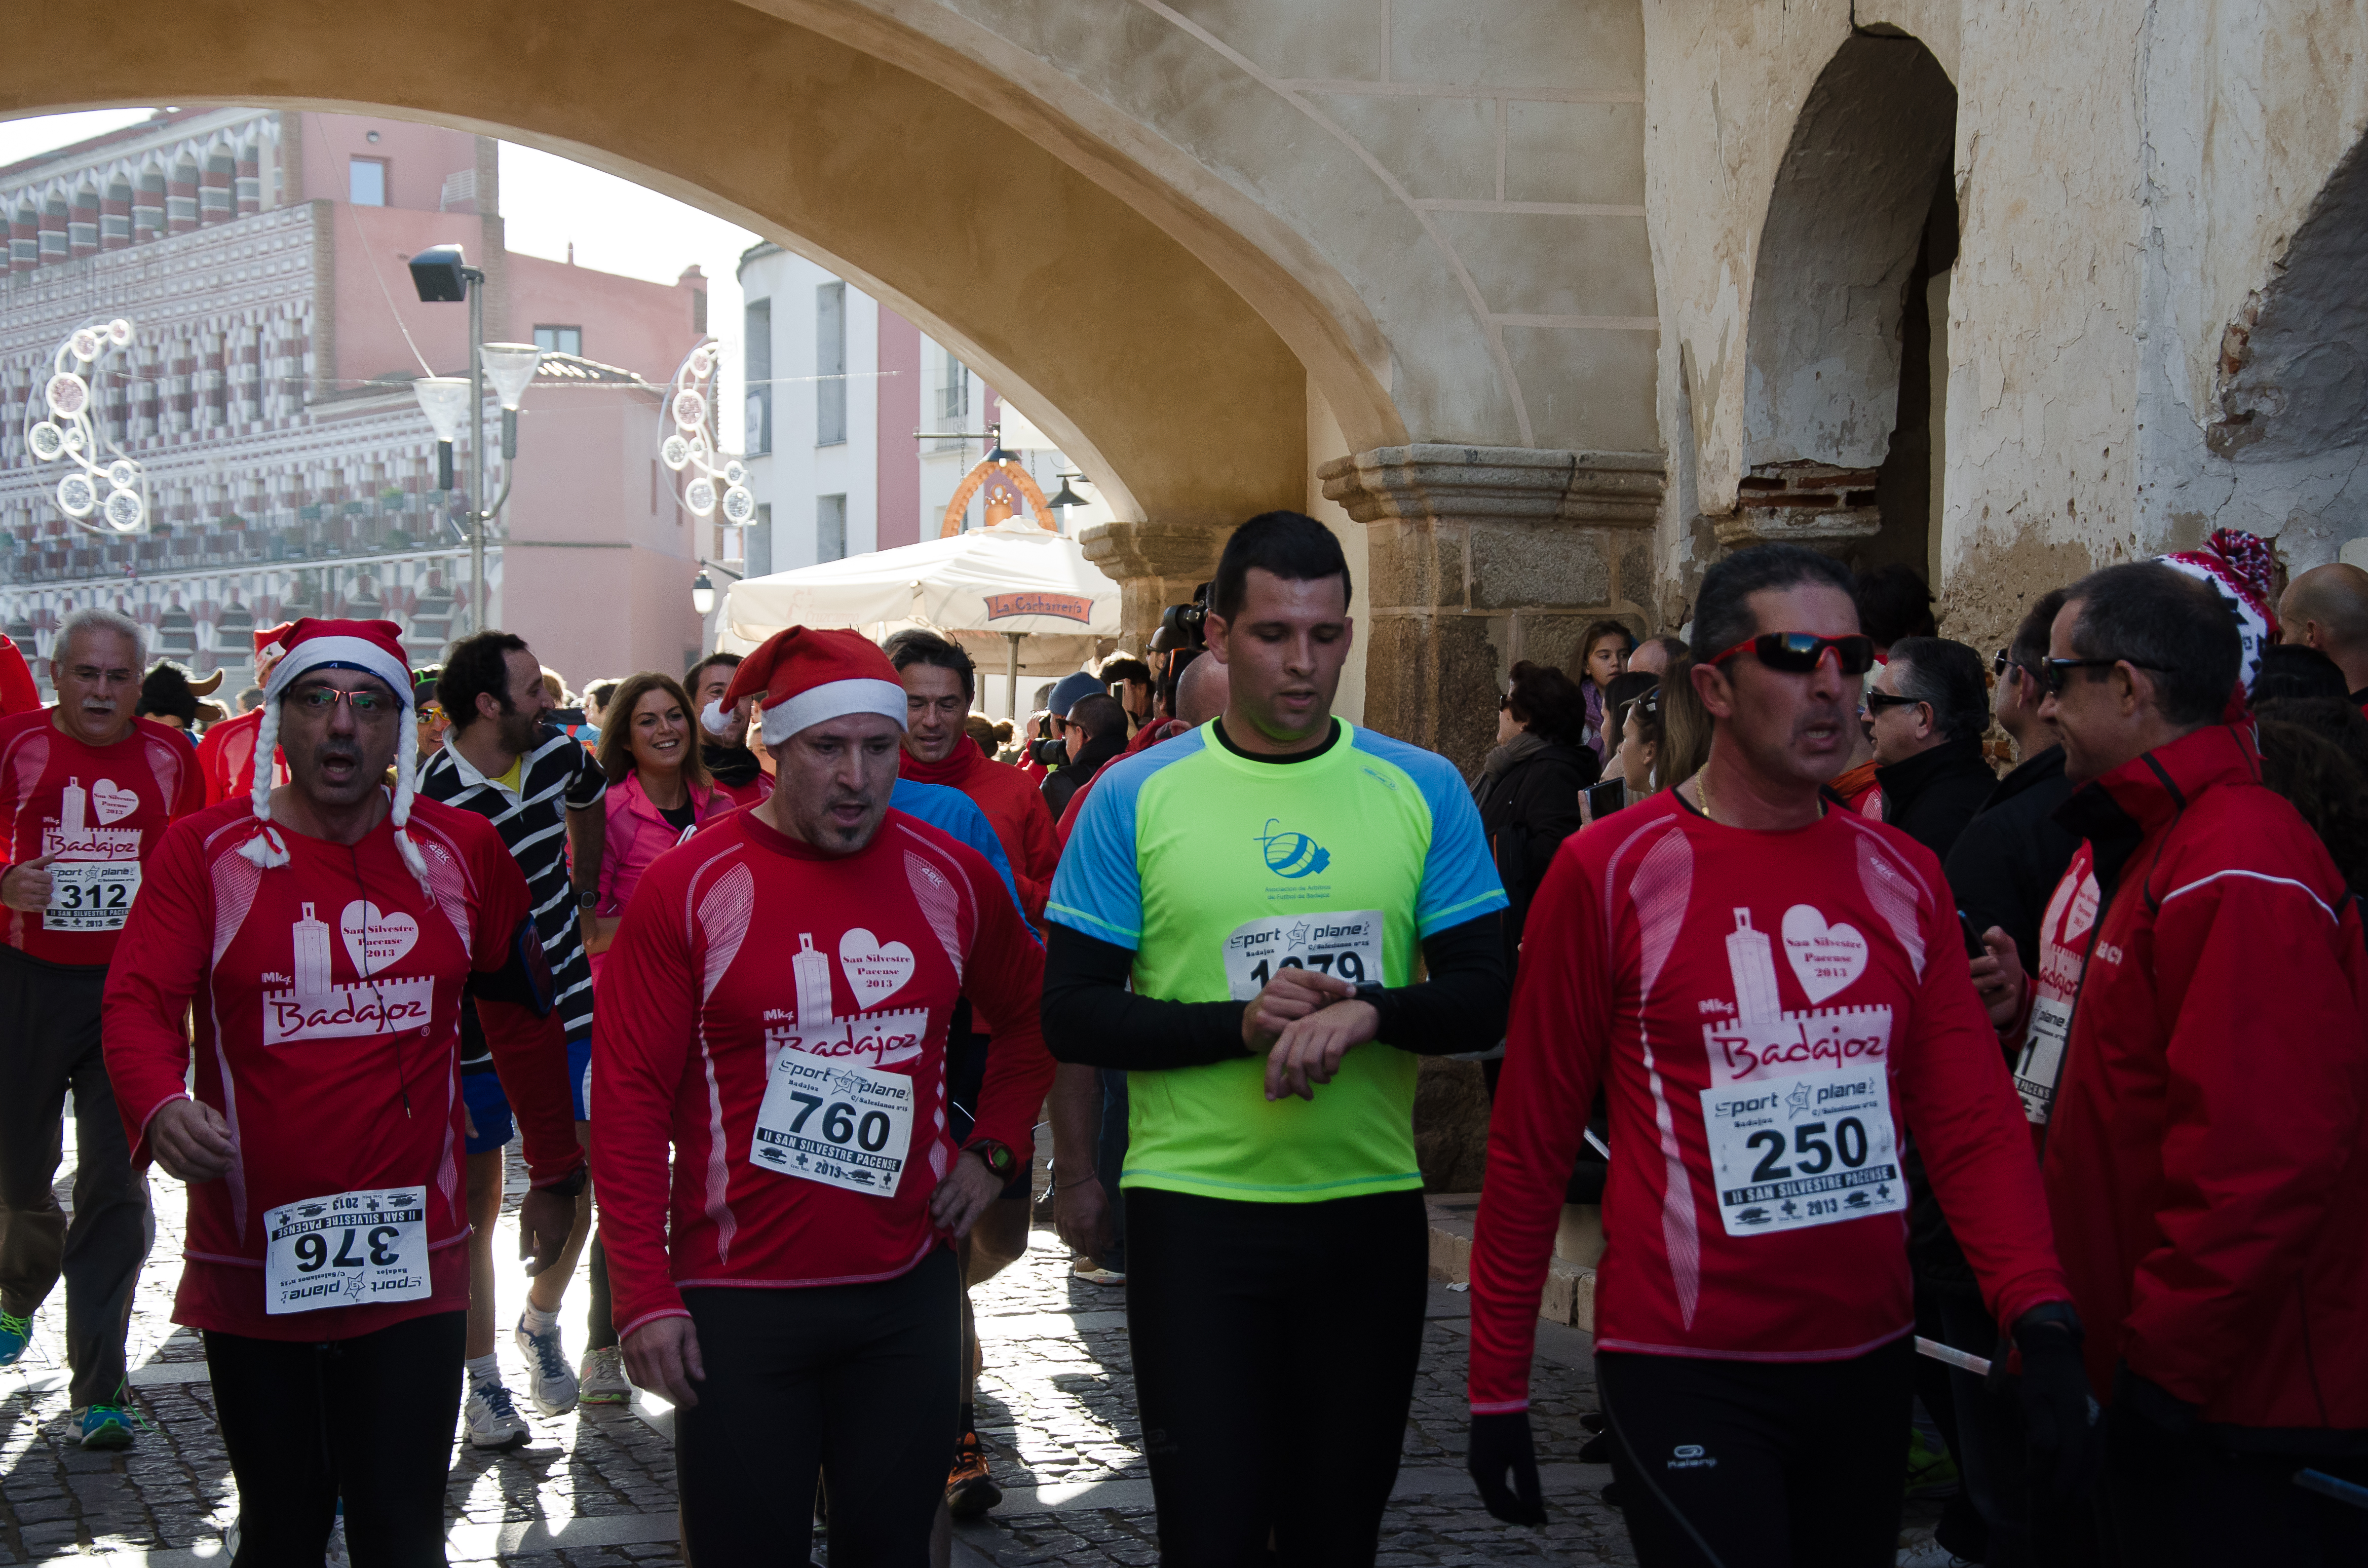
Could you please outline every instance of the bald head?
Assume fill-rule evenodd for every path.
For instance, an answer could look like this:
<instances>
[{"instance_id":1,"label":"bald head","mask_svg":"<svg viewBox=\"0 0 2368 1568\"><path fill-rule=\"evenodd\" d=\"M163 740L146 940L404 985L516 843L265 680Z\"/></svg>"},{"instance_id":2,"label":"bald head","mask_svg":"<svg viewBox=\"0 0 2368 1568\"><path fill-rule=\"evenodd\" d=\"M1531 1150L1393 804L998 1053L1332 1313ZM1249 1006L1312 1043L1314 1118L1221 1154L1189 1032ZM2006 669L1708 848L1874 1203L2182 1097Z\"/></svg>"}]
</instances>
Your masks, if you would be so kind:
<instances>
[{"instance_id":1,"label":"bald head","mask_svg":"<svg viewBox=\"0 0 2368 1568\"><path fill-rule=\"evenodd\" d=\"M1224 713L1229 699L1229 682L1226 665L1205 653L1190 664L1179 679L1176 698L1177 718L1195 728Z\"/></svg>"},{"instance_id":2,"label":"bald head","mask_svg":"<svg viewBox=\"0 0 2368 1568\"><path fill-rule=\"evenodd\" d=\"M2355 691L2368 686L2368 570L2340 562L2318 566L2295 576L2278 606L2284 641L2323 651L2342 668L2349 687Z\"/></svg>"}]
</instances>

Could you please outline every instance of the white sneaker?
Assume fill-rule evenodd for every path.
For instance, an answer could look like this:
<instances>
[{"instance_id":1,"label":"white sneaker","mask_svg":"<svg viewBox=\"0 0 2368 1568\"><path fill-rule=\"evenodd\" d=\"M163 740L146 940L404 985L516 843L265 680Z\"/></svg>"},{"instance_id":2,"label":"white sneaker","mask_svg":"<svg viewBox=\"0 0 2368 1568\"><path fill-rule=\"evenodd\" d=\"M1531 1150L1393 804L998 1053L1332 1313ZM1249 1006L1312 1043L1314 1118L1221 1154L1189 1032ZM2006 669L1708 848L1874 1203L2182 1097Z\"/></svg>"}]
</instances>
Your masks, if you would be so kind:
<instances>
[{"instance_id":1,"label":"white sneaker","mask_svg":"<svg viewBox=\"0 0 2368 1568\"><path fill-rule=\"evenodd\" d=\"M470 1444L474 1448L504 1450L515 1449L526 1443L531 1435L530 1428L517 1410L507 1389L500 1383L472 1386L464 1404L463 1415Z\"/></svg>"},{"instance_id":2,"label":"white sneaker","mask_svg":"<svg viewBox=\"0 0 2368 1568\"><path fill-rule=\"evenodd\" d=\"M632 1387L624 1370L620 1348L614 1346L589 1351L584 1359L579 1375L580 1400L584 1404L622 1404L630 1402Z\"/></svg>"},{"instance_id":3,"label":"white sneaker","mask_svg":"<svg viewBox=\"0 0 2368 1568\"><path fill-rule=\"evenodd\" d=\"M575 1408L579 1400L578 1379L564 1358L563 1333L556 1324L544 1333L531 1331L523 1316L515 1330L515 1342L529 1370L529 1396L538 1412L546 1416L558 1416Z\"/></svg>"},{"instance_id":4,"label":"white sneaker","mask_svg":"<svg viewBox=\"0 0 2368 1568\"><path fill-rule=\"evenodd\" d=\"M1933 1539L1929 1537L1899 1549L1896 1560L1896 1568L1976 1568L1972 1561L1956 1555Z\"/></svg>"}]
</instances>

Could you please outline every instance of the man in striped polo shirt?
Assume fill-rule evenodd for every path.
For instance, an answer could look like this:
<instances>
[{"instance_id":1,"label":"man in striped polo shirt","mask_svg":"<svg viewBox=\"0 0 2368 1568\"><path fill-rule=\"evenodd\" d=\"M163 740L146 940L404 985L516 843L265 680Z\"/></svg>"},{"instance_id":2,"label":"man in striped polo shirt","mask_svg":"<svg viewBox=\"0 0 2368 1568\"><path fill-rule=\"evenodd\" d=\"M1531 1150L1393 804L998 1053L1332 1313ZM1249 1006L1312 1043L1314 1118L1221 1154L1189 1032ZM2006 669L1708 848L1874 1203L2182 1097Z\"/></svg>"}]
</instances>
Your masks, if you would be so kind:
<instances>
[{"instance_id":1,"label":"man in striped polo shirt","mask_svg":"<svg viewBox=\"0 0 2368 1568\"><path fill-rule=\"evenodd\" d=\"M564 1023L579 1138L585 1137L593 989L579 915L595 900L605 846L605 778L588 752L547 721L553 706L538 661L522 638L489 630L456 643L438 682L438 699L450 726L444 747L421 765L417 788L423 797L482 814L496 828L528 881L536 927L554 978L556 1014ZM492 1237L503 1199L503 1154L513 1119L472 1009L464 1006L462 1071L469 1114L468 1183L474 1237L465 1417L473 1447L515 1449L530 1436L502 1383L496 1358ZM529 1370L531 1402L545 1416L564 1414L582 1397L612 1403L627 1398L610 1324L604 1256L594 1244L586 1380L569 1369L557 1320L562 1294L591 1228L592 1200L587 1189L558 1266L536 1277L515 1336Z\"/></svg>"}]
</instances>

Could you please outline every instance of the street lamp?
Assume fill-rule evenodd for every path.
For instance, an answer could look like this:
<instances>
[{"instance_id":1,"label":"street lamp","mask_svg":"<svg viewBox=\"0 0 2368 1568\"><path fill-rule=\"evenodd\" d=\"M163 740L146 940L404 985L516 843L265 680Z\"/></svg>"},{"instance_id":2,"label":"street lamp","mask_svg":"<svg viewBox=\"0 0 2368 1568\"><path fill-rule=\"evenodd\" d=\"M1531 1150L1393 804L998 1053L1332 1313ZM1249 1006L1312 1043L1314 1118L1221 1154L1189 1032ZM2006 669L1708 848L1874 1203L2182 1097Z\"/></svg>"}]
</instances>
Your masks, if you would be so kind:
<instances>
[{"instance_id":1,"label":"street lamp","mask_svg":"<svg viewBox=\"0 0 2368 1568\"><path fill-rule=\"evenodd\" d=\"M717 572L735 582L743 579L744 574L702 558L698 562L702 569L694 579L691 591L692 603L695 613L703 619L713 611L716 602L715 585L709 574L710 571Z\"/></svg>"},{"instance_id":2,"label":"street lamp","mask_svg":"<svg viewBox=\"0 0 2368 1568\"><path fill-rule=\"evenodd\" d=\"M484 270L467 265L461 245L442 244L416 253L408 262L418 298L424 302L454 302L465 300L469 307L471 358L467 385L468 411L472 423L471 473L471 543L475 630L484 631L489 613L489 598L484 562L485 531L489 518L484 497L485 448L483 408L485 380L492 367L487 349L515 350L525 346L484 343ZM516 400L532 376L531 366L518 378L515 353L500 355L501 369L495 372L497 388L507 386L515 376L515 392L503 396L506 456L514 455ZM432 422L436 416L426 392L417 393ZM439 473L449 476L445 456L439 453ZM456 378L426 378L430 382L460 380ZM440 426L438 437L450 441Z\"/></svg>"}]
</instances>

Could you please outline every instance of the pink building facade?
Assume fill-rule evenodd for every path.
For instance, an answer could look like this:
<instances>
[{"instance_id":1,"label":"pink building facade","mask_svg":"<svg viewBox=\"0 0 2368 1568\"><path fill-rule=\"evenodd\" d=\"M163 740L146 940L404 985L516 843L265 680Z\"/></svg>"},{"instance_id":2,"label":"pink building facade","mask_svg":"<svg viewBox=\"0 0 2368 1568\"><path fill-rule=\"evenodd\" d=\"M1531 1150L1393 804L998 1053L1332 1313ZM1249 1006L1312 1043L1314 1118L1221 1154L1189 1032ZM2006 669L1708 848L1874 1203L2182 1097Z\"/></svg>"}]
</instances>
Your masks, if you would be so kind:
<instances>
[{"instance_id":1,"label":"pink building facade","mask_svg":"<svg viewBox=\"0 0 2368 1568\"><path fill-rule=\"evenodd\" d=\"M705 326L705 283L694 268L668 287L506 252L495 142L471 134L399 121L290 111L186 109L0 170L9 254L0 290L0 627L40 654L65 612L89 603L124 609L150 629L152 654L245 673L252 627L302 614L381 616L403 624L415 663L428 664L471 626L461 494L439 491L433 435L407 384L420 373L467 373L467 308L417 301L405 262L426 245L457 242L485 273L485 335L555 346L521 410L515 475L494 455L486 494L511 493L486 554L491 624L518 632L573 682L645 667L678 670L700 640L687 592L700 535L655 463L661 389ZM54 505L57 469L24 450L24 414L60 342L79 325L120 315L135 324L135 344L100 361L93 386L99 424L149 470L152 511L146 533L115 540L76 528Z\"/></svg>"}]
</instances>

